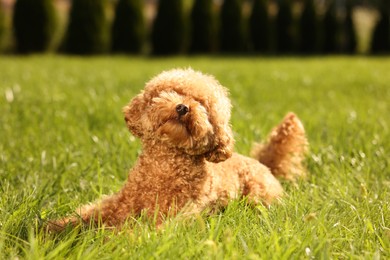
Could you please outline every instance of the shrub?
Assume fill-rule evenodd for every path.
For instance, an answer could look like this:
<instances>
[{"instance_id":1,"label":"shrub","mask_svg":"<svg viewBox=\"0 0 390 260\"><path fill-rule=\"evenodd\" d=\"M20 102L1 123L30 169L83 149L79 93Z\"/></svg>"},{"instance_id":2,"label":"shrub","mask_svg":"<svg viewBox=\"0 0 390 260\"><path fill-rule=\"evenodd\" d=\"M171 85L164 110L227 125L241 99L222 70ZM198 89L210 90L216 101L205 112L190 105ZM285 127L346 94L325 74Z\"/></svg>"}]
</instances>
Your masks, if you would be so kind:
<instances>
[{"instance_id":1,"label":"shrub","mask_svg":"<svg viewBox=\"0 0 390 260\"><path fill-rule=\"evenodd\" d=\"M337 18L335 10L335 5L334 1L331 0L331 2L326 11L323 20L324 39L323 44L323 52L326 53L334 53L338 51L339 24Z\"/></svg>"},{"instance_id":2,"label":"shrub","mask_svg":"<svg viewBox=\"0 0 390 260\"><path fill-rule=\"evenodd\" d=\"M105 0L74 0L70 12L69 23L66 35L65 44L65 48L68 53L85 55L88 54L97 54L105 52L108 48L109 34L108 22L105 13Z\"/></svg>"},{"instance_id":3,"label":"shrub","mask_svg":"<svg viewBox=\"0 0 390 260\"><path fill-rule=\"evenodd\" d=\"M314 2L313 0L305 0L304 4L304 8L300 18L299 29L299 34L300 52L308 54L313 53L317 51L318 42L317 38L318 30L318 25L316 12Z\"/></svg>"},{"instance_id":4,"label":"shrub","mask_svg":"<svg viewBox=\"0 0 390 260\"><path fill-rule=\"evenodd\" d=\"M385 8L383 7L381 8L380 9L380 19L376 25L373 34L372 42L371 47L372 52L376 54L390 52L390 12L389 8Z\"/></svg>"},{"instance_id":5,"label":"shrub","mask_svg":"<svg viewBox=\"0 0 390 260\"><path fill-rule=\"evenodd\" d=\"M279 9L278 13L276 17L277 43L277 51L280 53L288 53L292 52L294 47L293 26L293 20L291 2L290 0L281 0L279 4Z\"/></svg>"},{"instance_id":6,"label":"shrub","mask_svg":"<svg viewBox=\"0 0 390 260\"><path fill-rule=\"evenodd\" d=\"M5 24L5 17L3 7L1 3L0 5L0 51L4 50L3 49L4 44L5 40L5 33L6 29Z\"/></svg>"},{"instance_id":7,"label":"shrub","mask_svg":"<svg viewBox=\"0 0 390 260\"><path fill-rule=\"evenodd\" d=\"M52 0L17 0L14 7L13 24L15 40L16 40L16 48L17 52L21 53L44 52L48 50L51 44L55 30L56 20L56 15L54 6Z\"/></svg>"},{"instance_id":8,"label":"shrub","mask_svg":"<svg viewBox=\"0 0 390 260\"><path fill-rule=\"evenodd\" d=\"M213 9L213 0L195 0L191 13L191 42L190 51L194 53L204 53L211 52L215 45L215 27Z\"/></svg>"},{"instance_id":9,"label":"shrub","mask_svg":"<svg viewBox=\"0 0 390 260\"><path fill-rule=\"evenodd\" d=\"M145 31L143 11L143 0L119 0L115 10L115 16L112 28L112 40L111 40L113 52L130 53L140 53L143 47L145 36Z\"/></svg>"},{"instance_id":10,"label":"shrub","mask_svg":"<svg viewBox=\"0 0 390 260\"><path fill-rule=\"evenodd\" d=\"M255 51L260 52L264 52L268 51L269 43L269 23L268 10L267 6L268 2L267 0L255 0L253 4L252 11L250 17L250 33L253 49Z\"/></svg>"},{"instance_id":11,"label":"shrub","mask_svg":"<svg viewBox=\"0 0 390 260\"><path fill-rule=\"evenodd\" d=\"M152 35L152 42L153 54L158 55L163 55L178 54L184 50L184 39L185 31L183 7L183 0L160 0L157 11L157 15L155 19L153 24Z\"/></svg>"},{"instance_id":12,"label":"shrub","mask_svg":"<svg viewBox=\"0 0 390 260\"><path fill-rule=\"evenodd\" d=\"M346 14L344 24L345 22L345 39L344 48L345 52L350 53L350 54L356 52L357 43L355 30L353 20L353 10L354 6L351 0L347 1L346 10Z\"/></svg>"},{"instance_id":13,"label":"shrub","mask_svg":"<svg viewBox=\"0 0 390 260\"><path fill-rule=\"evenodd\" d=\"M239 52L243 51L244 47L244 32L243 23L242 8L242 4L241 0L224 0L223 4L221 8L220 21L221 25L220 32L220 48L222 52Z\"/></svg>"}]
</instances>

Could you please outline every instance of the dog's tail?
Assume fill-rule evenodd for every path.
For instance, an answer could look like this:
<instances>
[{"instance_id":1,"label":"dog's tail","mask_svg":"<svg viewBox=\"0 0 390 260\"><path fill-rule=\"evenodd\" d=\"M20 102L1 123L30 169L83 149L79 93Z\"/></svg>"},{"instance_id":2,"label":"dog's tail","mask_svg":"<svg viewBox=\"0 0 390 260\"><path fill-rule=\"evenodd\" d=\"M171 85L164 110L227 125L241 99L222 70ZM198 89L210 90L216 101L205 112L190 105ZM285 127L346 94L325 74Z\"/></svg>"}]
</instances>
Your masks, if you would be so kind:
<instances>
[{"instance_id":1,"label":"dog's tail","mask_svg":"<svg viewBox=\"0 0 390 260\"><path fill-rule=\"evenodd\" d=\"M258 160L263 164L267 166L276 177L279 177L294 181L298 178L306 177L307 173L306 167L304 165L304 160L308 150L308 143L303 125L299 119L295 114L290 112L285 117L281 123L271 131L267 141L265 143L255 144L251 152L252 157Z\"/></svg>"}]
</instances>

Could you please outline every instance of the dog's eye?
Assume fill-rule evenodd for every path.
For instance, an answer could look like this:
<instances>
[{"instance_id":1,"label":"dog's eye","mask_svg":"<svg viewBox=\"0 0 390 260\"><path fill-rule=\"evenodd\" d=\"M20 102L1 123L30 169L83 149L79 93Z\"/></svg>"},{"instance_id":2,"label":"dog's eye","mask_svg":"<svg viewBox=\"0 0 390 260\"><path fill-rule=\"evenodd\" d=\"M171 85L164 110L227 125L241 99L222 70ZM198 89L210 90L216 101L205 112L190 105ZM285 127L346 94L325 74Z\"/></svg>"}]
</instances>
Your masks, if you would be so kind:
<instances>
[{"instance_id":1,"label":"dog's eye","mask_svg":"<svg viewBox=\"0 0 390 260\"><path fill-rule=\"evenodd\" d=\"M180 115L178 116L182 116L188 113L189 109L186 105L182 104L178 104L176 107L176 112Z\"/></svg>"}]
</instances>

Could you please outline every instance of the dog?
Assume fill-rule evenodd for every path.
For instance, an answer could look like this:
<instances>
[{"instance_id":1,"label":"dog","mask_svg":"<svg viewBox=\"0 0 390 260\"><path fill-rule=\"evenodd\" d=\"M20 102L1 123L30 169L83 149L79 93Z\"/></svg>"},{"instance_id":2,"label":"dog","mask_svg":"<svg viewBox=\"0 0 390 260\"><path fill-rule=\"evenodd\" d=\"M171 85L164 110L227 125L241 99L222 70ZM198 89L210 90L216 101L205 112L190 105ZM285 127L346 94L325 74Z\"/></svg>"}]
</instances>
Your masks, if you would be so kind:
<instances>
[{"instance_id":1,"label":"dog","mask_svg":"<svg viewBox=\"0 0 390 260\"><path fill-rule=\"evenodd\" d=\"M283 189L277 177L293 180L306 176L306 171L303 162L308 145L303 125L295 114L289 113L280 124L271 133L267 142L255 145L251 158L233 152L234 140L230 124L231 106L227 90L213 77L191 69L175 69L163 72L150 80L142 92L133 98L123 110L126 124L130 132L141 140L142 151L134 166L130 171L127 181L124 186L118 193L104 198L96 203L80 207L73 216L49 222L46 228L50 231L60 231L69 226L77 226L81 224L102 224L109 227L120 228L129 218L139 216L143 213L152 218L157 217L157 226L169 215L174 215L181 211L191 213L198 213L208 208L223 207L233 199L246 197L249 203L268 205L279 200L283 194Z\"/></svg>"}]
</instances>

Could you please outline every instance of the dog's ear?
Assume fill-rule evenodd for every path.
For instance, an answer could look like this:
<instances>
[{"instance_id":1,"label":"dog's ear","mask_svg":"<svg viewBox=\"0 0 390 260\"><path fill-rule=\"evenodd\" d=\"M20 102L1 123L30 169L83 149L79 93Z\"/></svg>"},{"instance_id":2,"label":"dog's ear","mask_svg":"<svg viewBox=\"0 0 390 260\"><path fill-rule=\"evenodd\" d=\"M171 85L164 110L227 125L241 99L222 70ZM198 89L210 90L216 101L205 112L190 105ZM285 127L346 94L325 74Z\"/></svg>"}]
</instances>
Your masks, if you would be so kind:
<instances>
[{"instance_id":1,"label":"dog's ear","mask_svg":"<svg viewBox=\"0 0 390 260\"><path fill-rule=\"evenodd\" d=\"M211 162L216 163L218 163L226 160L230 158L232 155L234 147L234 140L232 132L230 126L225 126L227 127L220 128L215 132L217 132L216 137L216 145L214 149L206 154L206 159Z\"/></svg>"},{"instance_id":2,"label":"dog's ear","mask_svg":"<svg viewBox=\"0 0 390 260\"><path fill-rule=\"evenodd\" d=\"M139 94L133 98L129 104L123 108L124 117L128 128L133 135L138 137L142 137L143 133L143 129L142 125L141 118L145 108L145 104L144 95L145 94L141 93Z\"/></svg>"}]
</instances>

